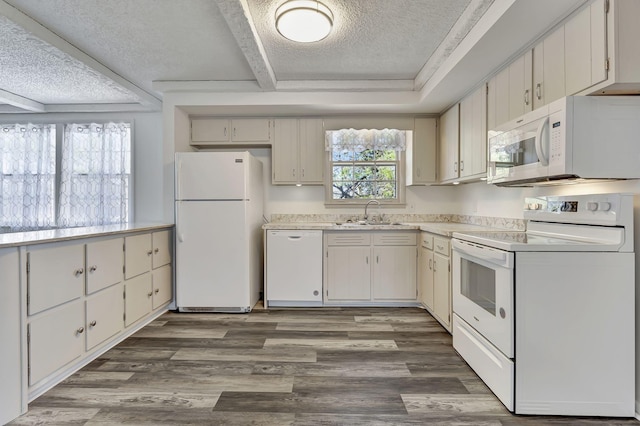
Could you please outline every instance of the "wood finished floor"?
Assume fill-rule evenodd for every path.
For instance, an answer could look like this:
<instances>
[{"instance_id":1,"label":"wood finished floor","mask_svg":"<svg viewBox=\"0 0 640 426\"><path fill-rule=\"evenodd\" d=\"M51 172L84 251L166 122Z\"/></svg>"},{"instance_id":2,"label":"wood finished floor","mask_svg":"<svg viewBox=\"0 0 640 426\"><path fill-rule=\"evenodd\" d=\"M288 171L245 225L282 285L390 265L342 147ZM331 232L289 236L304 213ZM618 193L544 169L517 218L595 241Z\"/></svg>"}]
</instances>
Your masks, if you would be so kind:
<instances>
[{"instance_id":1,"label":"wood finished floor","mask_svg":"<svg viewBox=\"0 0 640 426\"><path fill-rule=\"evenodd\" d=\"M592 424L603 425L640 424L635 419L620 419L517 416L510 414L452 348L451 337L435 320L422 310L415 308L322 308L304 310L300 309L256 310L249 314L193 314L167 313L60 384L31 403L29 412L9 424L16 425L120 425L180 425L187 424L220 425L500 425Z\"/></svg>"}]
</instances>

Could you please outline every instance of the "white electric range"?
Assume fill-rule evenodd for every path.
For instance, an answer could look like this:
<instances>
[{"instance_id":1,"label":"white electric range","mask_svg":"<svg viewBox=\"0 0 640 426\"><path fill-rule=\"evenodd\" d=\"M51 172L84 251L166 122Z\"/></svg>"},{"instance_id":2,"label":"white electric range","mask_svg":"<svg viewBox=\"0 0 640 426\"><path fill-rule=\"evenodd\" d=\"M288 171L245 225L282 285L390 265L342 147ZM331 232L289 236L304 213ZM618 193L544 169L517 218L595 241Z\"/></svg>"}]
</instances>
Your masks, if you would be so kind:
<instances>
[{"instance_id":1,"label":"white electric range","mask_svg":"<svg viewBox=\"0 0 640 426\"><path fill-rule=\"evenodd\" d=\"M456 350L486 383L510 411L520 414L619 416L633 417L635 411L635 259L633 244L633 194L597 194L589 195L539 197L525 200L524 218L529 220L526 232L469 232L453 234L453 343Z\"/></svg>"}]
</instances>

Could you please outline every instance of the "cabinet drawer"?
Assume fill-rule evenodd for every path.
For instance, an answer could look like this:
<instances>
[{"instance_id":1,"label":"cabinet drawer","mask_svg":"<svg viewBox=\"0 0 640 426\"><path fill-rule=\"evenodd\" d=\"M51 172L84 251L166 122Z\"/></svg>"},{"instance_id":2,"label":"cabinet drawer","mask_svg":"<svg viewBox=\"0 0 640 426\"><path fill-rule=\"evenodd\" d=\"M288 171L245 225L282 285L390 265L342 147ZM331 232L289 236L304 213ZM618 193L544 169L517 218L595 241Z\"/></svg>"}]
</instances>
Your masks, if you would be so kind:
<instances>
[{"instance_id":1,"label":"cabinet drawer","mask_svg":"<svg viewBox=\"0 0 640 426\"><path fill-rule=\"evenodd\" d=\"M374 239L373 241L374 245L390 245L394 246L405 245L410 245L415 246L417 239L417 234L414 232L379 232L374 234Z\"/></svg>"},{"instance_id":2,"label":"cabinet drawer","mask_svg":"<svg viewBox=\"0 0 640 426\"><path fill-rule=\"evenodd\" d=\"M433 235L422 231L421 236L421 246L428 249L433 250Z\"/></svg>"},{"instance_id":3,"label":"cabinet drawer","mask_svg":"<svg viewBox=\"0 0 640 426\"><path fill-rule=\"evenodd\" d=\"M450 240L445 238L435 237L433 239L434 251L448 257L449 256L450 246Z\"/></svg>"},{"instance_id":4,"label":"cabinet drawer","mask_svg":"<svg viewBox=\"0 0 640 426\"><path fill-rule=\"evenodd\" d=\"M327 234L327 244L330 246L351 246L366 245L370 245L371 241L371 235L367 233L347 232L340 232L336 233L331 233Z\"/></svg>"}]
</instances>

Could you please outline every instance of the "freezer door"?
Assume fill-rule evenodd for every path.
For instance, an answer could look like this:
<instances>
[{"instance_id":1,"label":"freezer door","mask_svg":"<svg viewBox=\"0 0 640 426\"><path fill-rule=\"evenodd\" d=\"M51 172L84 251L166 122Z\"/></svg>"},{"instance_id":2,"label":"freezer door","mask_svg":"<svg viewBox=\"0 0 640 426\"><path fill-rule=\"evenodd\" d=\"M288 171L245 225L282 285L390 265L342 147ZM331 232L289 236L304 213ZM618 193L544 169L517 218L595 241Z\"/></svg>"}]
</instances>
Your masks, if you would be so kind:
<instances>
[{"instance_id":1,"label":"freezer door","mask_svg":"<svg viewBox=\"0 0 640 426\"><path fill-rule=\"evenodd\" d=\"M225 308L246 307L250 305L249 294L249 257L247 228L245 224L245 202L239 201L177 201L176 206L177 221L176 238L176 301L178 308Z\"/></svg>"},{"instance_id":2,"label":"freezer door","mask_svg":"<svg viewBox=\"0 0 640 426\"><path fill-rule=\"evenodd\" d=\"M247 199L246 190L246 174L249 158L247 152L192 152L190 153L177 153L175 166L176 180L176 200L238 200Z\"/></svg>"}]
</instances>

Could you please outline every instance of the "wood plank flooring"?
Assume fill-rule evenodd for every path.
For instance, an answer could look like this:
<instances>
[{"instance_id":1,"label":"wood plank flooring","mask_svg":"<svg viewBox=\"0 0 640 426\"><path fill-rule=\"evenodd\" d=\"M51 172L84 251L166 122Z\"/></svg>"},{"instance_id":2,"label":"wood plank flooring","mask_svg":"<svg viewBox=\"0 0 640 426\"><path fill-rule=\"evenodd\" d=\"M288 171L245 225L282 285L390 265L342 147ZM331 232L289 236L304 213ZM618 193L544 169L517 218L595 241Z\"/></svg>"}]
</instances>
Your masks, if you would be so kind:
<instances>
[{"instance_id":1,"label":"wood plank flooring","mask_svg":"<svg viewBox=\"0 0 640 426\"><path fill-rule=\"evenodd\" d=\"M189 424L212 425L502 425L588 424L609 425L640 424L634 419L517 416L510 414L452 348L450 335L427 313L417 308L319 308L315 309L257 309L249 314L201 314L167 313L60 384L31 403L29 412L9 424L16 425L54 424L59 425L178 425Z\"/></svg>"}]
</instances>

